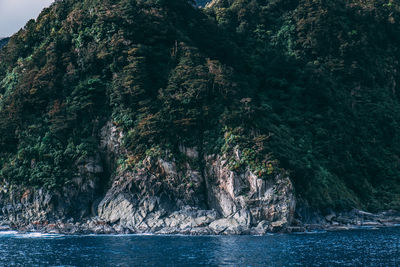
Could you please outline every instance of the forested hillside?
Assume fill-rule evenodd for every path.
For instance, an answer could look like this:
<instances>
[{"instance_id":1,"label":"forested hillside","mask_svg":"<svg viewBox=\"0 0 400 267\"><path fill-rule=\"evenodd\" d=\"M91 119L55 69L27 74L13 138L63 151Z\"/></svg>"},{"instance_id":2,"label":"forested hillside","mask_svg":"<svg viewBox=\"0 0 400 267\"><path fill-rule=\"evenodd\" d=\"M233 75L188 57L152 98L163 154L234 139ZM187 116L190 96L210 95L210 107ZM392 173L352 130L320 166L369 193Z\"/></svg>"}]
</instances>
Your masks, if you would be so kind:
<instances>
[{"instance_id":1,"label":"forested hillside","mask_svg":"<svg viewBox=\"0 0 400 267\"><path fill-rule=\"evenodd\" d=\"M128 153L117 159L115 166L111 166L105 178L121 170L139 168L146 157L168 157L186 161L180 147L195 147L201 155L225 154L230 170L239 172L247 168L258 177L269 180L278 175L289 175L295 186L297 198L322 211L361 208L372 210L400 209L400 50L400 4L398 0L270 0L221 0L204 9L195 8L192 1L178 0L62 0L44 10L36 21L32 20L10 40L0 53L0 183L57 190L75 178L80 163L98 153L100 129L109 121L124 132L123 145ZM193 164L201 171L205 160L200 156Z\"/></svg>"}]
</instances>

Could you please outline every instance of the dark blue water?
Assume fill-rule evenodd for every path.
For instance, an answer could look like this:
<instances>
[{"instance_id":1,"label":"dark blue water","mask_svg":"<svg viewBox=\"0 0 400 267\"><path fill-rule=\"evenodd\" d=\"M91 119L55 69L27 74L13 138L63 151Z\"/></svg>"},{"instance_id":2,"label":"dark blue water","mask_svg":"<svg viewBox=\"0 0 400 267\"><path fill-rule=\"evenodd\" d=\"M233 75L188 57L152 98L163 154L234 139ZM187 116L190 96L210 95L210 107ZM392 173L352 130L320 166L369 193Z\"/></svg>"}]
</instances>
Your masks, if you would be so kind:
<instances>
[{"instance_id":1,"label":"dark blue water","mask_svg":"<svg viewBox=\"0 0 400 267\"><path fill-rule=\"evenodd\" d=\"M11 232L0 234L0 265L5 266L21 265L28 266L176 266L196 266L201 265L224 266L396 266L400 266L400 228L388 228L377 230L370 229L335 232L326 232L303 234L280 234L264 236L228 236L224 237L206 236L199 237L175 236L79 236L44 235L37 234L19 235Z\"/></svg>"}]
</instances>

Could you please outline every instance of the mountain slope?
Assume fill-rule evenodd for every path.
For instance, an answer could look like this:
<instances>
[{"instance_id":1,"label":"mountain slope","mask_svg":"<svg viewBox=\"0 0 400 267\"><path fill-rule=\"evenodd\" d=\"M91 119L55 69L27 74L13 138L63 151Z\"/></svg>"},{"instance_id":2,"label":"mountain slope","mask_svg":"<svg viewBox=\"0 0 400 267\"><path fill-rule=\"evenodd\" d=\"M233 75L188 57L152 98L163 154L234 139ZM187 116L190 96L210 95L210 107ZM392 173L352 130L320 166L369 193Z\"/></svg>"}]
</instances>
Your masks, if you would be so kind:
<instances>
[{"instance_id":1,"label":"mountain slope","mask_svg":"<svg viewBox=\"0 0 400 267\"><path fill-rule=\"evenodd\" d=\"M293 182L299 207L308 206L323 213L358 208L373 210L400 209L399 128L399 25L399 5L395 0L383 5L380 1L299 1L291 0L261 1L214 1L210 7L203 10L184 0L164 1L131 1L63 0L44 10L36 21L30 21L0 52L0 176L3 190L0 196L0 205L22 202L24 207L3 211L0 215L16 224L96 217L122 231L145 232L246 233L254 231L279 230L291 224L295 205Z\"/></svg>"}]
</instances>

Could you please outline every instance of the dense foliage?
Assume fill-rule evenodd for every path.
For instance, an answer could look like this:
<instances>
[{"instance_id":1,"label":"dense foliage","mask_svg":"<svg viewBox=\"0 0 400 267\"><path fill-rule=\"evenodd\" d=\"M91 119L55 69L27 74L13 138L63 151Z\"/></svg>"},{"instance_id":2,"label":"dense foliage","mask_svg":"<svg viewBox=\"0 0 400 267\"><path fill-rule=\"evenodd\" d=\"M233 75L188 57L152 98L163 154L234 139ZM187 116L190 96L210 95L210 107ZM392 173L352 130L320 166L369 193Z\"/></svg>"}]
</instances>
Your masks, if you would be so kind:
<instances>
[{"instance_id":1,"label":"dense foliage","mask_svg":"<svg viewBox=\"0 0 400 267\"><path fill-rule=\"evenodd\" d=\"M100 128L110 119L125 131L125 146L130 152L130 158L119 160L120 164L135 165L144 157L157 151L171 151L174 156L179 157L179 146L197 147L201 153L224 153L230 158L229 165L233 171L248 167L266 180L280 172L288 172L294 181L298 196L319 209L339 209L357 207L374 210L400 207L400 99L399 95L400 51L400 1L356 0L219 0L207 9L195 9L193 1L177 0L63 0L43 11L37 20L28 22L24 29L14 35L0 53L0 176L3 181L56 188L74 177L77 164L97 152ZM238 148L241 154L240 160L234 156Z\"/></svg>"},{"instance_id":2,"label":"dense foliage","mask_svg":"<svg viewBox=\"0 0 400 267\"><path fill-rule=\"evenodd\" d=\"M1 48L6 45L9 39L10 38L0 38L0 48Z\"/></svg>"}]
</instances>

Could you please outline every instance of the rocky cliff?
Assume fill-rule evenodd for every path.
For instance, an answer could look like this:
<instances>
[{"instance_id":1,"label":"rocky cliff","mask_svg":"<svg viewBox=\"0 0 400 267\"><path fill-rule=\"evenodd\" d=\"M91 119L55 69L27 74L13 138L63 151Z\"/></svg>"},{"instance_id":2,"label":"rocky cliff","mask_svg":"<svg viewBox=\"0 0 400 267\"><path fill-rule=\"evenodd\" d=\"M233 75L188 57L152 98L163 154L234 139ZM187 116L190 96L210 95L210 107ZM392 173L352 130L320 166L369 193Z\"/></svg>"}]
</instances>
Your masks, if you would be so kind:
<instances>
[{"instance_id":1,"label":"rocky cliff","mask_svg":"<svg viewBox=\"0 0 400 267\"><path fill-rule=\"evenodd\" d=\"M100 232L178 234L247 234L252 233L263 234L269 231L282 231L291 224L295 209L295 198L292 184L289 177L279 175L269 181L258 177L247 169L242 172L234 172L229 169L225 157L218 155L201 155L196 148L180 147L187 159L178 163L173 157L168 158L148 156L141 162L141 166L134 169L116 167L118 157L128 156L127 151L121 147L123 136L122 130L109 122L100 130L101 141L98 156L83 162L77 162L79 169L76 178L66 185L57 193L47 191L43 189L20 189L4 184L0 196L0 220L3 224L23 230L41 229L46 231L77 232ZM204 165L192 166L201 159Z\"/></svg>"}]
</instances>

